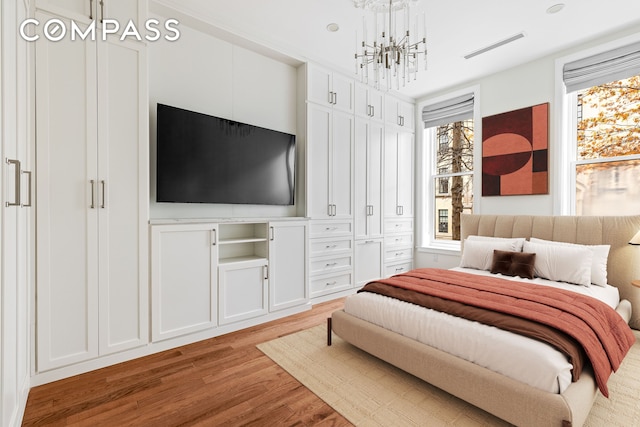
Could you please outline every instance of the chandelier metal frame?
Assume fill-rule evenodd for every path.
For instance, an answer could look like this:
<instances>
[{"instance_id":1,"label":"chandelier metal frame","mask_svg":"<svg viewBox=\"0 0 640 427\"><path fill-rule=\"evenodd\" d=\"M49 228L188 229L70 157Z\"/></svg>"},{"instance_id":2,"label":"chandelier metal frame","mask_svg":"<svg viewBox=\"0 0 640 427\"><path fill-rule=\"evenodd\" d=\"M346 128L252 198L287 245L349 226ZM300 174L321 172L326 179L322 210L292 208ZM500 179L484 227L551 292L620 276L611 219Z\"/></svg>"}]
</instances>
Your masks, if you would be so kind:
<instances>
[{"instance_id":1,"label":"chandelier metal frame","mask_svg":"<svg viewBox=\"0 0 640 427\"><path fill-rule=\"evenodd\" d=\"M427 69L426 23L422 14L422 36L417 38L418 26L416 22L411 32L411 18L410 5L418 0L353 0L356 7L374 12L373 28L375 37L371 41L367 39L367 19L363 16L363 30L362 41L358 44L360 49L355 53L356 67L356 74L361 75L361 80L380 89L385 86L386 90L397 89L416 79L419 68L420 57L424 62L424 69ZM402 14L401 25L399 30L397 15ZM379 25L383 31L378 33Z\"/></svg>"}]
</instances>

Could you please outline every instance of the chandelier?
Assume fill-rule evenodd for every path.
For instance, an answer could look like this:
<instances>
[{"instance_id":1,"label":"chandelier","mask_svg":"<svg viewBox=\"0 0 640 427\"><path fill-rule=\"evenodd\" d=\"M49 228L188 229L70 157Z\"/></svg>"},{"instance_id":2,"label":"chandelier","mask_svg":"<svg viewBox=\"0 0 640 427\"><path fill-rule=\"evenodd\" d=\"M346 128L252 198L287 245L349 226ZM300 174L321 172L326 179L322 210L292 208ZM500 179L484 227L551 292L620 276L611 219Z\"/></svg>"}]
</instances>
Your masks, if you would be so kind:
<instances>
[{"instance_id":1,"label":"chandelier","mask_svg":"<svg viewBox=\"0 0 640 427\"><path fill-rule=\"evenodd\" d=\"M357 43L359 51L355 52L356 68L356 74L360 75L362 81L374 86L378 89L385 86L387 90L393 88L398 89L417 77L420 59L424 62L425 71L427 67L426 28L424 13L422 17L422 22L420 28L417 22L413 22L413 30L411 20L410 5L418 0L353 0L356 7L374 12L373 29L374 36L371 40L367 36L367 21L363 16L363 38L361 43Z\"/></svg>"}]
</instances>

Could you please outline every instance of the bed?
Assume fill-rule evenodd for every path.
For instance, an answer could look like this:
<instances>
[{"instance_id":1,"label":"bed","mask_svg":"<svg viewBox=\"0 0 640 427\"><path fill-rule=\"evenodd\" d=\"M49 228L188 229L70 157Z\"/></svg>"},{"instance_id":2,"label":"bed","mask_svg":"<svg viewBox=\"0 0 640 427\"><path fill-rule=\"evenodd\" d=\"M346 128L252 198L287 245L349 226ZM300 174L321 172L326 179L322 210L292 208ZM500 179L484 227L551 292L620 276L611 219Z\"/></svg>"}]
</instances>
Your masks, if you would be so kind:
<instances>
[{"instance_id":1,"label":"bed","mask_svg":"<svg viewBox=\"0 0 640 427\"><path fill-rule=\"evenodd\" d=\"M341 310L333 313L329 323L331 331L352 344L448 392L513 424L521 426L581 426L585 421L598 392L598 385L591 366L587 362L579 379L553 391L534 386L453 355ZM640 289L633 287L630 282L640 277L639 249L627 244L629 240L640 228L640 216L610 217L475 215L463 215L461 222L463 243L470 236L487 236L505 238L533 238L584 245L611 245L606 260L607 281L616 291L615 310L633 329L640 329Z\"/></svg>"}]
</instances>

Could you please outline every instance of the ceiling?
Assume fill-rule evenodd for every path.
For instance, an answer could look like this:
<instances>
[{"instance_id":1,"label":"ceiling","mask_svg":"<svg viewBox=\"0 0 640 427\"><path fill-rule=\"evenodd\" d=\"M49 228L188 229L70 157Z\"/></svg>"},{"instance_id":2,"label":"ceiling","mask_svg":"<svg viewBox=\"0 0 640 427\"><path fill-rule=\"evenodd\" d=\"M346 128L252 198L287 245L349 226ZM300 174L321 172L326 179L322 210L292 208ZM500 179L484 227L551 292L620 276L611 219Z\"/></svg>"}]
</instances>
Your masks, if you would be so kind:
<instances>
[{"instance_id":1,"label":"ceiling","mask_svg":"<svg viewBox=\"0 0 640 427\"><path fill-rule=\"evenodd\" d=\"M400 90L402 94L415 98L515 66L619 30L640 31L640 1L636 0L448 0L418 0L411 13L426 15L428 58L428 71L420 71L417 79ZM356 34L361 41L363 10L355 8L351 0L151 0L151 11L169 17L175 17L185 24L210 33L220 38L294 65L310 60L346 73L355 75ZM522 32L525 37L469 59L463 56ZM565 6L559 13L551 14L546 12L547 8L562 2ZM337 23L340 29L336 32L327 31L329 23Z\"/></svg>"}]
</instances>

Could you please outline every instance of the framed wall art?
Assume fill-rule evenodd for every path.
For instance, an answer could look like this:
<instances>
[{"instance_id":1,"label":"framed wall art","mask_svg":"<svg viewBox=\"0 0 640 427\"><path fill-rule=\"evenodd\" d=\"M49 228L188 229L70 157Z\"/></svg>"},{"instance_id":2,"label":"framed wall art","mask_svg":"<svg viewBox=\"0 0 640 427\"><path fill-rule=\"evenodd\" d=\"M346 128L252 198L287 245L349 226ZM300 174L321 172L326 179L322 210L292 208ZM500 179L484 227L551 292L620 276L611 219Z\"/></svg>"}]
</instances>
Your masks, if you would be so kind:
<instances>
[{"instance_id":1,"label":"framed wall art","mask_svg":"<svg viewBox=\"0 0 640 427\"><path fill-rule=\"evenodd\" d=\"M482 196L524 195L548 194L548 180L549 104L546 103L482 118Z\"/></svg>"}]
</instances>

